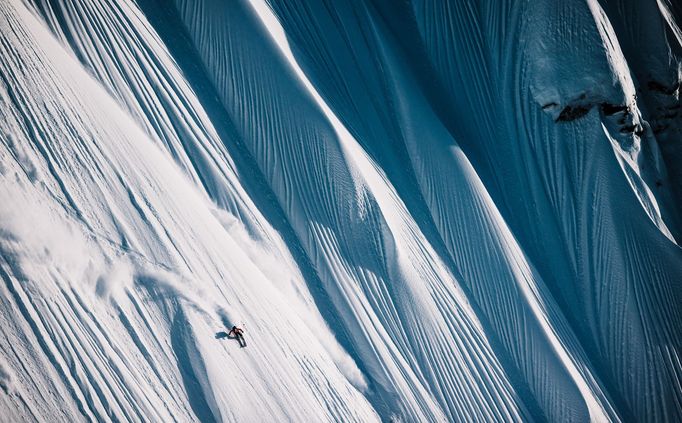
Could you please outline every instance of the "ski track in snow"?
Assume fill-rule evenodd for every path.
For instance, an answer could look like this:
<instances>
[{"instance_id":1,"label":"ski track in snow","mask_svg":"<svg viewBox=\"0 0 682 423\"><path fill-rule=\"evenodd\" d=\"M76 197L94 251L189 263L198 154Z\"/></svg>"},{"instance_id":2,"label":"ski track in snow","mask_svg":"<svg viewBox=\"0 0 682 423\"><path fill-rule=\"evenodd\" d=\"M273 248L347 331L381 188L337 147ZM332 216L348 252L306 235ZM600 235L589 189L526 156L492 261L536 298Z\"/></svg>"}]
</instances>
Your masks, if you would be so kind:
<instances>
[{"instance_id":1,"label":"ski track in snow","mask_svg":"<svg viewBox=\"0 0 682 423\"><path fill-rule=\"evenodd\" d=\"M0 421L682 421L682 300L680 99L682 37L679 6L666 0L476 1L386 1L308 2L300 0L122 0L0 0L0 417ZM226 336L232 324L245 326L246 348Z\"/></svg>"}]
</instances>

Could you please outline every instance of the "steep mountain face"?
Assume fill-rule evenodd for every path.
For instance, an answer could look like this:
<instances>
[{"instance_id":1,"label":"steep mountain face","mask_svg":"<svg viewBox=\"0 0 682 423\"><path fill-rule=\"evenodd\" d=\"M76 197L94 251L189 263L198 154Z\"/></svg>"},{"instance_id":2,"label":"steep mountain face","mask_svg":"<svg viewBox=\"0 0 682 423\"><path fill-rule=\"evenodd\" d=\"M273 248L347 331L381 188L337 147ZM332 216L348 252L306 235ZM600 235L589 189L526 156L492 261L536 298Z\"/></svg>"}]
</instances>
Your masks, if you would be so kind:
<instances>
[{"instance_id":1,"label":"steep mountain face","mask_svg":"<svg viewBox=\"0 0 682 423\"><path fill-rule=\"evenodd\" d=\"M0 0L0 421L682 421L682 107L682 8L669 0L468 1L136 0ZM231 325L244 326L247 348L226 335Z\"/></svg>"}]
</instances>

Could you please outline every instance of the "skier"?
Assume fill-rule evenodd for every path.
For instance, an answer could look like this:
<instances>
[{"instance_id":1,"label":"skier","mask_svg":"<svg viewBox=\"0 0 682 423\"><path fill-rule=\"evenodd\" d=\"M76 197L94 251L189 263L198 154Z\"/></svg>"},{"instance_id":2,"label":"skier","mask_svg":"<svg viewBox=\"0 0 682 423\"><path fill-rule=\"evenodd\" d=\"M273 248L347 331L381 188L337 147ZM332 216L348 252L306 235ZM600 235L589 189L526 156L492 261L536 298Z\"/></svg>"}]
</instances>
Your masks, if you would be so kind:
<instances>
[{"instance_id":1,"label":"skier","mask_svg":"<svg viewBox=\"0 0 682 423\"><path fill-rule=\"evenodd\" d=\"M241 347L245 347L246 345L243 335L244 330L235 326L234 325L228 334L228 336L230 336L234 335L239 342Z\"/></svg>"}]
</instances>

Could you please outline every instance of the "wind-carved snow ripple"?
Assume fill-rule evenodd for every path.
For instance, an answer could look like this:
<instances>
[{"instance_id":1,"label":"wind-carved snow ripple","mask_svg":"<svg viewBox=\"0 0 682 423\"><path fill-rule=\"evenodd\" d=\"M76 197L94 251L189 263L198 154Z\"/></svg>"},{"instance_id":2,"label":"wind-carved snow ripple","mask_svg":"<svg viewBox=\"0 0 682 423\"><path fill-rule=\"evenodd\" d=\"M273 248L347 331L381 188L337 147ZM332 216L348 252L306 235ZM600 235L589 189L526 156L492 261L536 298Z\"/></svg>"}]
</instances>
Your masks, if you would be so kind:
<instances>
[{"instance_id":1,"label":"wind-carved snow ripple","mask_svg":"<svg viewBox=\"0 0 682 423\"><path fill-rule=\"evenodd\" d=\"M585 420L587 411L594 420L602 413L612 419L654 416L676 421L680 390L675 380L680 370L668 347L664 358L654 359L660 348L646 333L655 332L669 345L678 345L679 332L666 322L679 322L679 287L673 276L680 273L680 249L671 243L678 218L659 182L665 175L653 136L639 133L633 82L608 19L596 2L573 2L569 5L547 2L442 2L416 1L400 7L377 0L371 8L359 3L320 7L272 0L273 5L305 71L365 149L385 168L395 186L408 187L414 174L452 264L477 301L534 395L542 412L552 420ZM626 104L633 129L611 117L604 104ZM575 386L556 383L563 371L571 373ZM655 392L655 400L644 403L635 391ZM626 234L639 233L641 243L621 242ZM652 263L650 250L660 251L665 259ZM407 150L413 168L405 168L403 148ZM640 372L636 380L628 379L626 368ZM420 216L421 206L411 202L411 212ZM545 358L542 366L533 365L539 353ZM550 370L559 374L548 379L544 374ZM668 388L650 386L654 379ZM643 313L648 323L639 329ZM553 323L543 329L543 318ZM647 303L663 313L651 312ZM400 162L405 170L393 171Z\"/></svg>"},{"instance_id":2,"label":"wind-carved snow ripple","mask_svg":"<svg viewBox=\"0 0 682 423\"><path fill-rule=\"evenodd\" d=\"M262 1L33 1L31 13L22 4L0 3L0 181L0 235L1 314L4 343L0 343L0 409L8 419L225 420L441 420L674 421L682 419L680 284L682 271L676 131L679 126L679 5L658 1L369 1L330 2L270 1L303 70L290 60L283 39L271 40L280 28ZM247 321L248 350L214 339L217 326ZM642 32L653 47L639 50L634 35ZM61 253L60 244L80 247ZM341 338L352 359L335 341Z\"/></svg>"},{"instance_id":3,"label":"wind-carved snow ripple","mask_svg":"<svg viewBox=\"0 0 682 423\"><path fill-rule=\"evenodd\" d=\"M5 218L0 224L3 253L0 259L2 299L3 335L1 354L15 387L2 396L2 415L17 421L32 419L158 421L209 419L209 415L230 420L377 420L376 414L357 388L341 373L326 347L305 320L317 319L316 312L286 295L258 268L258 257L267 253L256 248L252 240L239 239L214 215L215 207L203 192L137 125L23 5L2 3L0 7L0 63L2 116L0 154L2 161L2 211L12 210L22 227ZM102 274L119 280L131 278L129 272L105 275L125 255L175 275L193 275L170 286L157 272L131 275L137 279L115 294L109 288L117 281L103 281ZM243 319L250 321L249 342L256 347L247 355L232 343L215 339L215 329ZM228 321L223 323L216 311L196 306L201 298L189 294L200 291L225 307ZM307 357L306 368L290 365L289 356ZM283 265L279 277L301 277ZM52 244L49 238L61 233L73 233L73 239L63 237ZM225 372L226 360L243 372ZM99 280L107 287L98 291Z\"/></svg>"},{"instance_id":4,"label":"wind-carved snow ripple","mask_svg":"<svg viewBox=\"0 0 682 423\"><path fill-rule=\"evenodd\" d=\"M283 61L274 54L275 48L264 49L270 42L247 6L236 4L226 5L217 2L190 10L183 3L177 8L187 14L184 19L207 66L214 74L215 82L242 138L251 150L335 302L356 345L358 355L379 389L397 392L396 405L409 418L427 419L456 418L471 412L484 419L518 418L526 413L494 357L473 312L456 291L456 282L432 249L413 241L414 236L428 245L407 211L390 218L386 214L402 209L402 201L393 193L391 201L377 199L377 190L392 191L391 184L385 180L376 187L366 186L368 161L363 166L349 159L351 154L342 152L342 142ZM460 337L460 333L471 330L480 333L473 338ZM194 22L209 23L196 28Z\"/></svg>"}]
</instances>

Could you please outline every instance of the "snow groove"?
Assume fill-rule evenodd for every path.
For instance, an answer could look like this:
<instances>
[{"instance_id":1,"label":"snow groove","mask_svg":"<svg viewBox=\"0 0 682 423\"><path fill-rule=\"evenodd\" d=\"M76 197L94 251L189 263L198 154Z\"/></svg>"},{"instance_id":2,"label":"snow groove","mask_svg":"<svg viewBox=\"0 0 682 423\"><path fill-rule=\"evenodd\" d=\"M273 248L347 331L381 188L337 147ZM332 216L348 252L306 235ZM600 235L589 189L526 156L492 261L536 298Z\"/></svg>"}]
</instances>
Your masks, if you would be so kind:
<instances>
[{"instance_id":1,"label":"snow groove","mask_svg":"<svg viewBox=\"0 0 682 423\"><path fill-rule=\"evenodd\" d=\"M682 420L680 193L679 96L682 42L679 6L665 0L475 1L392 1L161 0L0 0L0 405L0 421L673 421ZM242 348L226 333L232 325L245 326L248 347Z\"/></svg>"}]
</instances>

